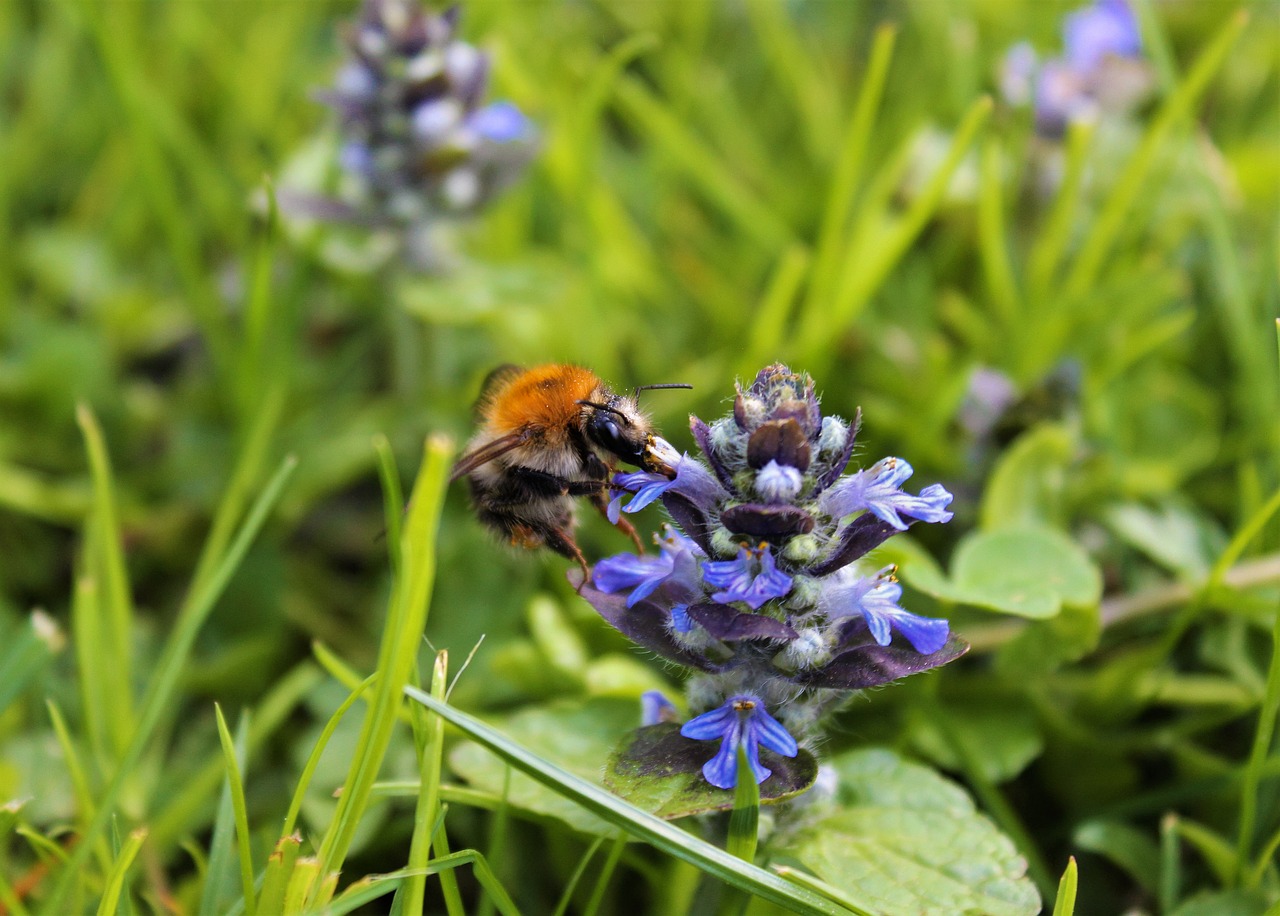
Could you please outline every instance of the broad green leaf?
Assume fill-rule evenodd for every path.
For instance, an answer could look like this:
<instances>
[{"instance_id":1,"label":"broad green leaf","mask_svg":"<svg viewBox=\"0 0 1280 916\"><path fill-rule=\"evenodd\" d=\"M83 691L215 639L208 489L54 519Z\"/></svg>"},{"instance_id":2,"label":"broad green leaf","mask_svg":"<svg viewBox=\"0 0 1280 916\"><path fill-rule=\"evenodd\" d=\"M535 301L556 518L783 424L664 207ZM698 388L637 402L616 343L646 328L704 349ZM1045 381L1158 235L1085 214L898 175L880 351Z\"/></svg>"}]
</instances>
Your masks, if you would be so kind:
<instances>
[{"instance_id":1,"label":"broad green leaf","mask_svg":"<svg viewBox=\"0 0 1280 916\"><path fill-rule=\"evenodd\" d=\"M828 761L838 775L836 797L788 843L788 852L826 882L840 889L859 907L876 914L935 914L982 913L988 916L1028 916L1039 911L1040 901L1035 887L1026 876L1026 863L1011 843L974 805L966 792L926 767L906 761L888 750L870 749L847 753Z\"/></svg>"},{"instance_id":2,"label":"broad green leaf","mask_svg":"<svg viewBox=\"0 0 1280 916\"><path fill-rule=\"evenodd\" d=\"M965 756L978 762L983 776L992 783L1001 783L1013 778L1042 753L1044 745L1035 713L1029 708L1017 703L1002 702L997 706L981 707L941 704L941 712L953 726L957 740L965 744L968 752ZM940 767L957 771L964 769L960 756L947 738L930 718L923 717L914 724L909 736L913 748Z\"/></svg>"},{"instance_id":3,"label":"broad green leaf","mask_svg":"<svg viewBox=\"0 0 1280 916\"><path fill-rule=\"evenodd\" d=\"M527 749L575 774L598 784L605 764L618 741L635 725L640 713L639 704L632 700L601 698L584 701L565 701L525 710L495 722L495 727ZM519 772L511 771L506 801L515 808L536 815L554 818L581 832L612 837L618 831L570 800ZM501 797L508 776L507 765L477 744L467 741L453 748L449 755L449 764L453 771L473 787Z\"/></svg>"},{"instance_id":4,"label":"broad green leaf","mask_svg":"<svg viewBox=\"0 0 1280 916\"><path fill-rule=\"evenodd\" d=\"M1262 916L1274 913L1274 908L1269 909L1269 902L1266 895L1259 891L1234 890L1199 894L1189 899L1170 912L1169 916Z\"/></svg>"},{"instance_id":5,"label":"broad green leaf","mask_svg":"<svg viewBox=\"0 0 1280 916\"><path fill-rule=\"evenodd\" d=\"M1075 448L1074 438L1064 426L1046 423L1021 435L1001 456L991 474L985 489L981 509L981 527L985 530L994 530L1012 525L1053 524L1060 521L1062 493L1066 478L1066 471Z\"/></svg>"},{"instance_id":6,"label":"broad green leaf","mask_svg":"<svg viewBox=\"0 0 1280 916\"><path fill-rule=\"evenodd\" d=\"M1210 523L1185 505L1166 500L1158 509L1131 502L1114 505L1105 512L1104 519L1108 527L1121 538L1173 573L1188 581L1199 581L1209 572L1213 559L1225 545L1220 533L1212 528Z\"/></svg>"},{"instance_id":7,"label":"broad green leaf","mask_svg":"<svg viewBox=\"0 0 1280 916\"><path fill-rule=\"evenodd\" d=\"M1066 663L1078 660L1097 646L1103 629L1097 604L1084 605L1065 605L1056 617L1045 620L1032 621L1000 648L996 656L996 667L1001 674L1014 680L1032 676L1042 676Z\"/></svg>"},{"instance_id":8,"label":"broad green leaf","mask_svg":"<svg viewBox=\"0 0 1280 916\"><path fill-rule=\"evenodd\" d=\"M1156 843L1149 834L1120 821L1094 820L1082 824L1074 831L1073 840L1078 846L1102 856L1123 869L1148 891L1154 892L1158 885L1160 868L1160 854Z\"/></svg>"},{"instance_id":9,"label":"broad green leaf","mask_svg":"<svg viewBox=\"0 0 1280 916\"><path fill-rule=\"evenodd\" d=\"M1098 602L1101 592L1101 575L1084 551L1062 534L1048 528L1027 526L971 534L962 541L955 554L949 580L930 564L916 562L902 568L903 577L915 588L940 599L1036 619L1050 618L1058 614L1063 605L1088 606Z\"/></svg>"},{"instance_id":10,"label":"broad green leaf","mask_svg":"<svg viewBox=\"0 0 1280 916\"><path fill-rule=\"evenodd\" d=\"M665 819L673 819L712 811L729 810L734 807L734 791L711 786L702 775L702 767L717 749L715 743L683 738L676 723L662 723L636 730L626 737L609 760L604 777L605 786L638 807ZM760 751L761 763L773 772L759 787L761 805L773 804L791 798L808 789L817 777L817 760L803 748L794 759L782 757L762 747Z\"/></svg>"}]
</instances>

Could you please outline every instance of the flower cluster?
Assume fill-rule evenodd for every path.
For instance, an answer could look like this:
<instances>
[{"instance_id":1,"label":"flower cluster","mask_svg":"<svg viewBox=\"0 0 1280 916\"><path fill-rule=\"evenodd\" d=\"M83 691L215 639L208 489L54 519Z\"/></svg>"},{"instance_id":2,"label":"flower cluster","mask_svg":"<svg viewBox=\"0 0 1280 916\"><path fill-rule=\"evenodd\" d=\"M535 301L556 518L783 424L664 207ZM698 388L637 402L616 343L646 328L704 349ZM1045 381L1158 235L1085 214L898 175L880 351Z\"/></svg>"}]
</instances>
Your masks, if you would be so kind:
<instances>
[{"instance_id":1,"label":"flower cluster","mask_svg":"<svg viewBox=\"0 0 1280 916\"><path fill-rule=\"evenodd\" d=\"M508 101L485 104L490 68L489 56L456 37L458 14L456 6L439 16L429 14L410 0L365 0L360 16L348 28L345 36L349 57L336 76L334 85L319 96L338 112L343 142L340 158L343 169L358 180L367 208L377 217L405 226L443 216L473 213L518 176L531 156L535 132L526 117Z\"/></svg>"},{"instance_id":2,"label":"flower cluster","mask_svg":"<svg viewBox=\"0 0 1280 916\"><path fill-rule=\"evenodd\" d=\"M1151 71L1142 54L1142 43L1137 21L1126 0L1097 0L1090 6L1068 14L1063 23L1063 55L1042 61L1029 43L1021 42L1007 52L1001 72L1001 91L1007 101L1016 106L1033 105L1038 133L1051 138L1060 137L1071 122L1094 119L1102 112L1127 112L1146 97L1152 86Z\"/></svg>"},{"instance_id":3,"label":"flower cluster","mask_svg":"<svg viewBox=\"0 0 1280 916\"><path fill-rule=\"evenodd\" d=\"M656 556L621 555L598 561L581 593L609 623L640 645L697 672L688 687L689 703L696 715L679 730L688 740L721 740L720 749L702 767L707 782L725 789L736 784L736 750L741 745L758 783L771 774L759 757L761 747L781 757L795 757L801 744L815 740L823 718L856 690L875 686L952 661L968 648L942 621L904 611L893 567L865 571L856 564L869 551L915 522L946 522L951 495L936 483L913 495L902 489L913 472L908 462L891 457L849 475L843 473L853 453L857 424L821 414L812 379L775 364L761 371L749 387L739 387L732 414L709 424L695 417L690 424L704 461L683 455L664 474L646 471L615 475L612 513L634 512L659 499L672 517Z\"/></svg>"}]
</instances>

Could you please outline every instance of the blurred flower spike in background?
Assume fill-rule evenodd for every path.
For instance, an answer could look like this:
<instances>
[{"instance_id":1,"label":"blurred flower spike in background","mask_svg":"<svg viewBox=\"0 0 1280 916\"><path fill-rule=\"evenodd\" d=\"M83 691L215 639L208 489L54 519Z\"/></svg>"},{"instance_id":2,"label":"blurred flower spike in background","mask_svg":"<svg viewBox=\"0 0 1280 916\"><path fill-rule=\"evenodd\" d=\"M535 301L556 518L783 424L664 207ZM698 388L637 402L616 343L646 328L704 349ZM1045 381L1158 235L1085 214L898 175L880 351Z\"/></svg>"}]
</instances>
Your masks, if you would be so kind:
<instances>
[{"instance_id":1,"label":"blurred flower spike in background","mask_svg":"<svg viewBox=\"0 0 1280 916\"><path fill-rule=\"evenodd\" d=\"M381 230L398 241L408 263L420 271L437 272L452 265L449 242L439 237L442 226L475 214L523 174L537 147L537 130L513 102L488 100L491 56L458 38L459 8L455 6L436 16L409 0L365 0L358 17L342 28L346 57L330 86L316 92L316 98L337 112L339 141L323 158L324 168L295 169L278 195L282 211L293 217ZM335 164L342 177L334 193L332 171Z\"/></svg>"},{"instance_id":2,"label":"blurred flower spike in background","mask_svg":"<svg viewBox=\"0 0 1280 916\"><path fill-rule=\"evenodd\" d=\"M1001 91L1007 102L1016 107L1033 106L1037 133L1049 138L1060 138L1072 122L1096 120L1102 113L1125 114L1145 100L1154 85L1151 69L1142 52L1142 41L1137 18L1126 0L1097 0L1093 5L1071 12L1063 21L1063 53L1042 61L1029 42L1019 42L1006 53L1000 76Z\"/></svg>"},{"instance_id":3,"label":"blurred flower spike in background","mask_svg":"<svg viewBox=\"0 0 1280 916\"><path fill-rule=\"evenodd\" d=\"M748 387L738 387L732 413L710 424L693 417L690 424L703 458L679 457L666 474L629 472L614 475L614 491L636 494L624 512L661 500L679 530L668 526L659 557L616 556L599 561L581 593L608 622L641 646L695 671L686 691L693 717L680 731L690 758L709 784L726 790L736 785L736 750L741 744L758 783L768 779L772 770L760 762L760 748L785 758L804 754L821 739L824 721L859 690L942 665L964 654L968 644L951 634L946 621L916 616L899 606L902 590L891 568L864 571L856 564L864 555L914 522L948 522L951 494L936 483L913 495L902 490L913 470L903 459L890 458L845 477L858 424L822 414L813 380L777 363L762 370ZM722 745L709 759L703 744L714 739ZM646 708L645 726L656 727L656 713Z\"/></svg>"}]
</instances>

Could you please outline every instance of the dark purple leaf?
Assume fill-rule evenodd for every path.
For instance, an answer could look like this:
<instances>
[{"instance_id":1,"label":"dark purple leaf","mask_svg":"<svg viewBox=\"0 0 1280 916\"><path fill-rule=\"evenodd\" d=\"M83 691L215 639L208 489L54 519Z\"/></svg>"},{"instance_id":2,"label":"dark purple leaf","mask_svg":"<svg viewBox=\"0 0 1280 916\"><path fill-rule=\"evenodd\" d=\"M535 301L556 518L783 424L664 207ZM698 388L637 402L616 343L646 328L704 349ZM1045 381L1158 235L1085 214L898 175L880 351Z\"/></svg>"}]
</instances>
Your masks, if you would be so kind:
<instances>
[{"instance_id":1,"label":"dark purple leaf","mask_svg":"<svg viewBox=\"0 0 1280 916\"><path fill-rule=\"evenodd\" d=\"M777 538L812 532L815 524L813 517L806 511L797 507L784 505L742 504L722 511L721 522L732 532L764 539Z\"/></svg>"},{"instance_id":2,"label":"dark purple leaf","mask_svg":"<svg viewBox=\"0 0 1280 916\"><path fill-rule=\"evenodd\" d=\"M739 612L730 606L708 602L700 602L689 607L687 612L692 619L716 638L724 641L759 640L794 640L798 635L795 630L777 619L763 615Z\"/></svg>"},{"instance_id":3,"label":"dark purple leaf","mask_svg":"<svg viewBox=\"0 0 1280 916\"><path fill-rule=\"evenodd\" d=\"M821 492L833 484L841 475L851 458L861 421L861 412L859 407L849 428L845 444L840 454L825 471L819 475L817 481L816 492Z\"/></svg>"},{"instance_id":4,"label":"dark purple leaf","mask_svg":"<svg viewBox=\"0 0 1280 916\"><path fill-rule=\"evenodd\" d=\"M969 651L969 643L952 634L945 645L937 651L927 655L919 653L908 646L891 645L881 646L875 643L864 620L857 617L847 625L841 635L841 645L847 648L824 667L801 672L793 676L792 680L805 686L846 689L860 689L878 686L907 676L929 670L953 661Z\"/></svg>"},{"instance_id":5,"label":"dark purple leaf","mask_svg":"<svg viewBox=\"0 0 1280 916\"><path fill-rule=\"evenodd\" d=\"M867 511L849 523L839 532L837 543L829 555L804 571L815 576L825 576L860 558L898 532L893 526Z\"/></svg>"},{"instance_id":6,"label":"dark purple leaf","mask_svg":"<svg viewBox=\"0 0 1280 916\"><path fill-rule=\"evenodd\" d=\"M706 458L711 468L722 485L732 493L738 493L732 482L732 474L723 466L712 447L710 435L710 426L696 416L690 415L690 427L696 443Z\"/></svg>"}]
</instances>

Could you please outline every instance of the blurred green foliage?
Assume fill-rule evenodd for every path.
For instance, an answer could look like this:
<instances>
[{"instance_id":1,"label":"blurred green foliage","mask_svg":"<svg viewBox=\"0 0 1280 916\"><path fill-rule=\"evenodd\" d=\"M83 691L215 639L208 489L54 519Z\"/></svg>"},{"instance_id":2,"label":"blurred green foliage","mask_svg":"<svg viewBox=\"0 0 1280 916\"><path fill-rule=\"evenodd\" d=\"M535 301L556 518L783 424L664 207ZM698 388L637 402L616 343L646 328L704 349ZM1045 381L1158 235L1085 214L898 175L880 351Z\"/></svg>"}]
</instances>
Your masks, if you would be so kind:
<instances>
[{"instance_id":1,"label":"blurred green foliage","mask_svg":"<svg viewBox=\"0 0 1280 916\"><path fill-rule=\"evenodd\" d=\"M736 377L779 359L816 375L828 413L864 415L864 455L897 454L956 493L956 521L900 548L910 610L947 617L976 650L953 667L870 696L845 713L824 755L883 745L953 773L1025 856L1046 900L1071 853L1079 860L1079 912L1260 912L1279 895L1280 759L1272 745L1280 682L1273 623L1280 598L1280 400L1274 320L1280 309L1280 19L1273 4L1138 2L1157 93L1131 120L1074 131L1057 147L1033 136L1028 116L992 99L1004 50L1022 38L1052 50L1066 4L1005 2L469 2L462 34L493 53L496 96L513 99L540 127L543 147L527 178L478 221L456 227L457 269L431 278L332 256L339 231L282 226L262 203L332 144L330 114L309 95L332 78L347 3L84 3L77 0L9 0L0 7L0 806L0 888L0 911L51 905L218 911L241 894L232 815L247 814L255 867L264 865L303 765L343 694L311 659L315 640L342 657L349 687L375 668L392 584L373 436L385 433L402 470L415 466L429 431L466 437L479 380L499 362L580 361L618 385L689 381L695 390L645 395L660 429L686 449L685 416L722 414ZM672 677L633 653L565 583L559 558L518 554L497 544L474 522L459 486L443 505L428 640L460 662L485 637L451 699L488 717L543 701L613 708ZM486 793L449 782L450 835L485 852L460 858L529 912L551 911L592 843L542 810L534 820L484 813L503 786L486 772ZM696 898L691 866L620 844L597 886L570 888L575 910L673 912ZM341 881L405 867L414 824L393 792L372 788ZM361 746L354 716L338 724L302 803L303 857L315 854L336 810L331 794ZM423 722L389 737L381 780L420 778L427 742ZM976 369L1002 372L1014 398L985 429L966 423ZM217 803L225 770L213 701L228 714L246 796ZM93 823L86 876L58 891L59 861ZM584 518L582 544L592 558L626 547L601 520ZM453 892L476 900L478 883L463 869Z\"/></svg>"}]
</instances>

